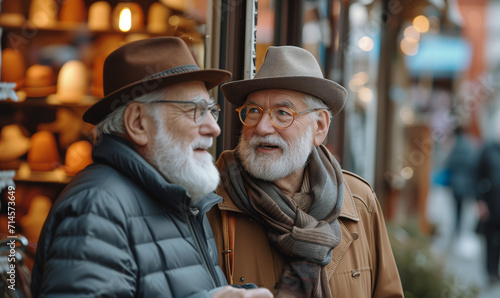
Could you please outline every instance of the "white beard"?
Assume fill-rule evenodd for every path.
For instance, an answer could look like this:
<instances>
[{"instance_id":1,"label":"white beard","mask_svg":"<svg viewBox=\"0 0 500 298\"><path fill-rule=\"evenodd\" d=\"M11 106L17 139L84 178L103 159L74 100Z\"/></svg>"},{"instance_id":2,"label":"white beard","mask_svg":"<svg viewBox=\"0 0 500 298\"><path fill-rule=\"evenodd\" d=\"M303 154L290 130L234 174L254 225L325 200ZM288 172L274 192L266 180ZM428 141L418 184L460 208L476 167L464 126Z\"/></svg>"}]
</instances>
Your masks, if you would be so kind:
<instances>
[{"instance_id":1,"label":"white beard","mask_svg":"<svg viewBox=\"0 0 500 298\"><path fill-rule=\"evenodd\" d=\"M182 186L186 189L192 200L191 204L194 205L205 195L215 190L219 183L219 173L217 169L214 165L212 156L207 152L194 154L193 149L201 147L208 148L212 146L213 139L208 137L200 137L190 144L185 144L180 141L173 139L169 131L164 128L163 121L159 121L158 130L154 140L154 144L149 157L150 161L158 170L170 183Z\"/></svg>"},{"instance_id":2,"label":"white beard","mask_svg":"<svg viewBox=\"0 0 500 298\"><path fill-rule=\"evenodd\" d=\"M312 126L309 127L302 136L289 143L284 140L278 135L270 135L263 137L253 135L249 140L242 135L239 144L239 151L243 166L250 174L257 178L268 181L274 181L285 178L294 172L305 166L313 146ZM260 143L267 143L279 147L282 151L281 156L271 156L271 154L264 154L257 151L257 145Z\"/></svg>"}]
</instances>

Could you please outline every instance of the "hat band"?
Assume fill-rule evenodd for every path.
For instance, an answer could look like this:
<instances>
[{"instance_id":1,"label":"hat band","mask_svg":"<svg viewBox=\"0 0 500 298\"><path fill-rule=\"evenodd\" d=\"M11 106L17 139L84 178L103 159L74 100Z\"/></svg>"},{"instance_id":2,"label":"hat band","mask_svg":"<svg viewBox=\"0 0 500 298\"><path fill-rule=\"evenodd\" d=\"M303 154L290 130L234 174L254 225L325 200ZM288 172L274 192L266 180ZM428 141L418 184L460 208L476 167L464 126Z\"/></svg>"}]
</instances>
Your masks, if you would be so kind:
<instances>
[{"instance_id":1,"label":"hat band","mask_svg":"<svg viewBox=\"0 0 500 298\"><path fill-rule=\"evenodd\" d=\"M155 74L148 77L144 78L144 80L147 80L159 77L181 73L192 71L197 71L201 69L196 65L182 65L184 66L180 66L169 69Z\"/></svg>"}]
</instances>

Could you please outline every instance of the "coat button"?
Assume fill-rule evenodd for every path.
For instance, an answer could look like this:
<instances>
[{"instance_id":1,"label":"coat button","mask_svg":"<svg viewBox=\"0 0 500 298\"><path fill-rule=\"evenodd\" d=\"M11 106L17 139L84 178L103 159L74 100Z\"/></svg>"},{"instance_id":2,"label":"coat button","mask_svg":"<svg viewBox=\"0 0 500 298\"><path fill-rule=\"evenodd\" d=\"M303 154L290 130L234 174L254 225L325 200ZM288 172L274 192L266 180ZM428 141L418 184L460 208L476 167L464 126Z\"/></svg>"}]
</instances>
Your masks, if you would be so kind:
<instances>
[{"instance_id":1,"label":"coat button","mask_svg":"<svg viewBox=\"0 0 500 298\"><path fill-rule=\"evenodd\" d=\"M359 269L355 269L357 270L353 270L351 271L352 277L356 279L360 277L361 273Z\"/></svg>"},{"instance_id":2,"label":"coat button","mask_svg":"<svg viewBox=\"0 0 500 298\"><path fill-rule=\"evenodd\" d=\"M359 238L359 234L357 232L353 232L355 233L352 233L352 236L354 240L357 240Z\"/></svg>"},{"instance_id":3,"label":"coat button","mask_svg":"<svg viewBox=\"0 0 500 298\"><path fill-rule=\"evenodd\" d=\"M245 281L245 278L244 277L240 277L240 281L243 282Z\"/></svg>"}]
</instances>

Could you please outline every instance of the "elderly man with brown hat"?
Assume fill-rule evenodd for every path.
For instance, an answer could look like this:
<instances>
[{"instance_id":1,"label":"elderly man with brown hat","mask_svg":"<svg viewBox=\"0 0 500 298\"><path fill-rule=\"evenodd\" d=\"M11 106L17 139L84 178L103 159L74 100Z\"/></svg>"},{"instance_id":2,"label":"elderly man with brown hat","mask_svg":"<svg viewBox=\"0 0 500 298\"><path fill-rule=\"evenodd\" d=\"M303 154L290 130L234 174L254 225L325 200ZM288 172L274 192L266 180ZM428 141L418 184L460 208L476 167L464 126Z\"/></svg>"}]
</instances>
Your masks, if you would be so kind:
<instances>
[{"instance_id":1,"label":"elderly man with brown hat","mask_svg":"<svg viewBox=\"0 0 500 298\"><path fill-rule=\"evenodd\" d=\"M335 82L324 78L320 67L312 54L301 48L290 46L268 48L262 67L253 79L230 82L220 86L227 100L236 106L243 128L237 149L223 152L216 164L221 174L221 183L216 192L225 199L209 212L209 217L219 250L220 265L231 283L253 283L270 289L278 297L403 297L402 287L390 244L381 208L374 192L366 181L352 173L342 170L338 162L322 144L328 132L331 118L343 108L347 93L345 89Z\"/></svg>"},{"instance_id":2,"label":"elderly man with brown hat","mask_svg":"<svg viewBox=\"0 0 500 298\"><path fill-rule=\"evenodd\" d=\"M32 281L32 293L34 297L56 296L133 297L272 297L268 289L247 290L228 286L218 262L215 244L205 213L221 199L213 193L219 182L219 175L207 150L221 131L216 122L220 107L210 99L207 91L229 78L230 73L222 70L200 70L183 39L171 37L159 37L132 42L124 45L113 52L106 58L104 66L104 85L105 97L89 108L83 116L84 121L96 125L93 152L93 163L77 174L55 202L44 225L37 248Z\"/></svg>"}]
</instances>

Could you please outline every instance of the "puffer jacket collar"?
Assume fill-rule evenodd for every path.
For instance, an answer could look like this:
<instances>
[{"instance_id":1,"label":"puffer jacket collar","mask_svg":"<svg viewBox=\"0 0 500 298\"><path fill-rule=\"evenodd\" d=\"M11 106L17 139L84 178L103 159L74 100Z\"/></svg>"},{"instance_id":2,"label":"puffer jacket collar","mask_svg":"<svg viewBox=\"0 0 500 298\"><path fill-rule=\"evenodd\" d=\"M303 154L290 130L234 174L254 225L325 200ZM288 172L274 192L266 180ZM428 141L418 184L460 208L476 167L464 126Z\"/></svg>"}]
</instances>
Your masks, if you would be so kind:
<instances>
[{"instance_id":1,"label":"puffer jacket collar","mask_svg":"<svg viewBox=\"0 0 500 298\"><path fill-rule=\"evenodd\" d=\"M114 135L105 134L96 144L93 149L92 156L94 161L110 165L139 185L163 205L167 206L171 211L182 213L184 208L190 205L191 200L185 188L181 186L169 183L158 171L133 149L132 145L124 139ZM200 211L198 215L201 217L214 205L221 200L220 197L212 193L200 200L195 208Z\"/></svg>"}]
</instances>

